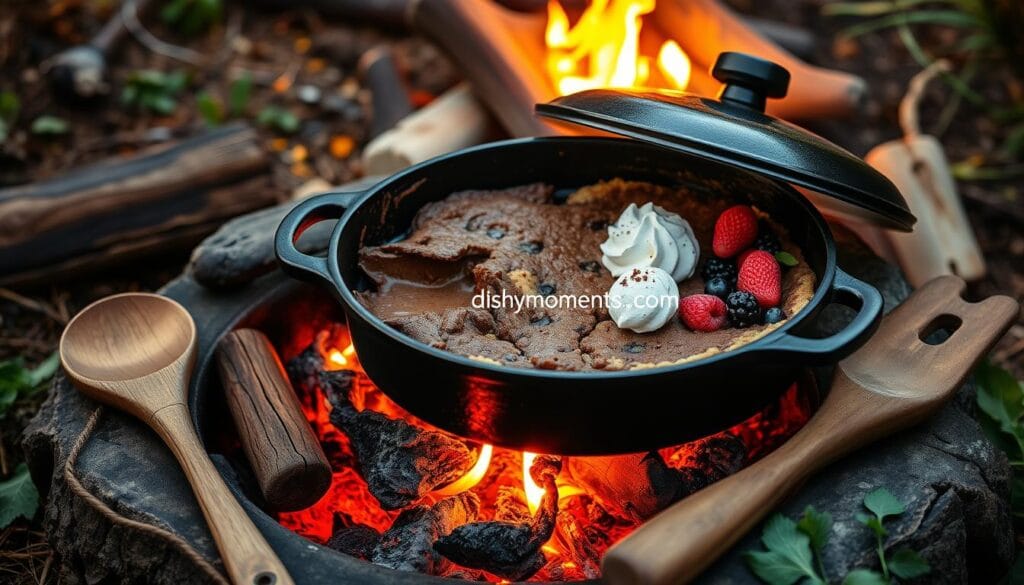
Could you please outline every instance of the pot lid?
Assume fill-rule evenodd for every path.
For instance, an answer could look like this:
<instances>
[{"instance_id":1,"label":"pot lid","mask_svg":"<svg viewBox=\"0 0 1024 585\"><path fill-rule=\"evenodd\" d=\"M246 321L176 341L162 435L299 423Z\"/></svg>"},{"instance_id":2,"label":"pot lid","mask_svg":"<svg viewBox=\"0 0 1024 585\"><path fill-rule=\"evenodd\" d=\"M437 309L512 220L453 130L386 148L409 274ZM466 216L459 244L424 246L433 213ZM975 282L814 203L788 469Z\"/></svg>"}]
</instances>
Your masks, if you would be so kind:
<instances>
[{"instance_id":1,"label":"pot lid","mask_svg":"<svg viewBox=\"0 0 1024 585\"><path fill-rule=\"evenodd\" d=\"M786 95L790 78L789 72L777 64L741 53L725 52L720 55L712 70L712 75L724 84L718 100L678 91L601 89L589 90L561 97L535 108L540 115L625 136L748 170L811 190L814 202L831 213L844 217L850 216L892 229L910 232L916 220L895 185L861 159L810 131L764 113L767 98L780 98Z\"/></svg>"}]
</instances>

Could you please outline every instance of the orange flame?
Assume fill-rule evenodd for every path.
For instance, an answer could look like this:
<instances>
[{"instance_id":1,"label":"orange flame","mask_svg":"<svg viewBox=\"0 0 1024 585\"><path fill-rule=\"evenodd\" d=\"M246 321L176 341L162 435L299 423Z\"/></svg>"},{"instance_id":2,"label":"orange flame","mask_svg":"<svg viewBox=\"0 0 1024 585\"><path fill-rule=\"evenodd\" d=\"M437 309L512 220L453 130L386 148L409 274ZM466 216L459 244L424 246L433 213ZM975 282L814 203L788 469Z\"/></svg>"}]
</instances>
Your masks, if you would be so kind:
<instances>
[{"instance_id":1,"label":"orange flame","mask_svg":"<svg viewBox=\"0 0 1024 585\"><path fill-rule=\"evenodd\" d=\"M489 444L484 444L481 448L478 458L473 467L464 475L446 486L434 491L434 494L441 496L447 496L459 494L472 488L483 479L489 467L492 455L493 446Z\"/></svg>"},{"instance_id":2,"label":"orange flame","mask_svg":"<svg viewBox=\"0 0 1024 585\"><path fill-rule=\"evenodd\" d=\"M594 0L583 13L575 25L570 25L568 16L557 0L549 0L545 42L548 48L548 72L557 90L563 95L589 89L607 87L635 87L647 84L651 74L651 56L640 55L640 34L642 27L642 17L655 9L655 0ZM675 89L685 89L689 81L691 65L688 56L675 41L669 40L663 44L657 56L658 69L668 84Z\"/></svg>"},{"instance_id":3,"label":"orange flame","mask_svg":"<svg viewBox=\"0 0 1024 585\"><path fill-rule=\"evenodd\" d=\"M537 454L524 451L522 455L523 465L523 485L526 498L531 513L536 513L540 503L541 499L544 494L544 488L535 483L530 473L530 469L537 455Z\"/></svg>"}]
</instances>

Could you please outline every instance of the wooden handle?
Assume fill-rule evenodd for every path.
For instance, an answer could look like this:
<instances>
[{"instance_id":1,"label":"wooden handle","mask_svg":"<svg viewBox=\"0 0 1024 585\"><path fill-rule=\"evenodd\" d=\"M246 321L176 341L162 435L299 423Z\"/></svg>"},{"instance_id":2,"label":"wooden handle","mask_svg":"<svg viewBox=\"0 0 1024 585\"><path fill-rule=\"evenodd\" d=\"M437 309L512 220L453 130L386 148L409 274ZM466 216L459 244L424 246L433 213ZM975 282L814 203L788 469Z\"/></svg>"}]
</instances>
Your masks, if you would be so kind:
<instances>
[{"instance_id":1,"label":"wooden handle","mask_svg":"<svg viewBox=\"0 0 1024 585\"><path fill-rule=\"evenodd\" d=\"M884 320L876 334L867 344L840 364L827 398L809 423L777 450L751 466L695 494L659 514L606 552L603 562L604 579L615 585L673 585L690 581L744 535L806 479L823 466L864 445L922 420L949 399L973 368L1016 318L1020 307L1009 297L994 297L973 305L962 300L963 280L945 276L927 283ZM954 330L946 342L935 346L924 341L935 326Z\"/></svg>"},{"instance_id":2,"label":"wooden handle","mask_svg":"<svg viewBox=\"0 0 1024 585\"><path fill-rule=\"evenodd\" d=\"M185 404L175 404L156 412L150 420L150 424L173 451L192 487L216 542L229 577L235 585L292 585L293 581L273 550L249 518L228 488L203 449L193 428Z\"/></svg>"},{"instance_id":3,"label":"wooden handle","mask_svg":"<svg viewBox=\"0 0 1024 585\"><path fill-rule=\"evenodd\" d=\"M270 162L256 132L246 125L237 125L211 131L158 151L127 157L114 158L41 182L0 190L0 284L52 281L55 275L82 269L84 263L96 266L121 262L134 255L155 250L164 253L177 246L194 244L228 218L273 203L276 194L266 187L265 171Z\"/></svg>"},{"instance_id":4,"label":"wooden handle","mask_svg":"<svg viewBox=\"0 0 1024 585\"><path fill-rule=\"evenodd\" d=\"M276 352L264 334L252 329L241 329L229 333L220 343L217 353L217 362L228 405L234 419L244 451L252 467L261 491L268 505L275 510L292 511L306 508L318 501L329 488L332 476L330 466L320 444L303 414L298 400Z\"/></svg>"}]
</instances>

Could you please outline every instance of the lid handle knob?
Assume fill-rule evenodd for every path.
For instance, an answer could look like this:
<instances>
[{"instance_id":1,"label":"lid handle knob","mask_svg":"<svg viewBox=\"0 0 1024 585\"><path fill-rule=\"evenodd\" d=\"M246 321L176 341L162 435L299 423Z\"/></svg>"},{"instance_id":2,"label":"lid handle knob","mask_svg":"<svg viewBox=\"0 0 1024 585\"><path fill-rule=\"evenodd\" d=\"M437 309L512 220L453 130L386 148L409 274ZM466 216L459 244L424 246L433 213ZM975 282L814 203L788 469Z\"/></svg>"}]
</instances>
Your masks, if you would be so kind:
<instances>
[{"instance_id":1,"label":"lid handle knob","mask_svg":"<svg viewBox=\"0 0 1024 585\"><path fill-rule=\"evenodd\" d=\"M742 105L763 112L766 106L766 98L781 98L786 96L790 79L790 72L778 64L740 52L722 52L711 70L712 77L725 84L718 97L722 101Z\"/></svg>"}]
</instances>

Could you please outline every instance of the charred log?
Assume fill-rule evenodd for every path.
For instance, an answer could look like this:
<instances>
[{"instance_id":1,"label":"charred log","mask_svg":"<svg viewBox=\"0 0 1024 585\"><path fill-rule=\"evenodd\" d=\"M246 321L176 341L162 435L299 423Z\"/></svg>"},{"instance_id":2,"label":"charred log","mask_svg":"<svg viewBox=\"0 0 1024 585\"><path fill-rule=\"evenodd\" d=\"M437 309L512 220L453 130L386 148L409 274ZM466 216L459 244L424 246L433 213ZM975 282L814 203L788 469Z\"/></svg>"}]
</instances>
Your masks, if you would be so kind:
<instances>
[{"instance_id":1,"label":"charred log","mask_svg":"<svg viewBox=\"0 0 1024 585\"><path fill-rule=\"evenodd\" d=\"M406 507L437 487L451 482L465 474L474 462L471 452L463 442L441 432L425 430L377 412L368 410L357 411L347 396L352 386L351 377L346 371L324 372L320 375L321 387L332 407L330 422L348 436L361 474L366 481L369 489L384 509L393 510Z\"/></svg>"},{"instance_id":2,"label":"charred log","mask_svg":"<svg viewBox=\"0 0 1024 585\"><path fill-rule=\"evenodd\" d=\"M342 527L336 530L325 545L333 550L364 560L370 560L371 556L381 537L381 533L369 526L362 524Z\"/></svg>"},{"instance_id":3,"label":"charred log","mask_svg":"<svg viewBox=\"0 0 1024 585\"><path fill-rule=\"evenodd\" d=\"M536 483L544 487L545 492L541 499L537 513L529 522L490 521L469 523L458 527L435 543L434 548L443 555L461 566L483 570L503 578L513 580L527 579L545 566L547 561L540 549L553 535L558 512L558 495L555 479L561 469L561 462L556 458L539 456L529 471ZM506 513L512 510L506 503Z\"/></svg>"},{"instance_id":4,"label":"charred log","mask_svg":"<svg viewBox=\"0 0 1024 585\"><path fill-rule=\"evenodd\" d=\"M566 559L572 563L583 579L597 579L600 575L600 554L587 535L573 513L566 511L561 511L557 517L557 525L555 537Z\"/></svg>"},{"instance_id":5,"label":"charred log","mask_svg":"<svg viewBox=\"0 0 1024 585\"><path fill-rule=\"evenodd\" d=\"M392 569L436 575L443 574L450 564L434 550L434 543L440 538L450 533L455 527L475 520L479 511L479 498L470 491L440 501L430 506L419 505L401 512L392 525L381 537L371 555L372 562Z\"/></svg>"}]
</instances>

